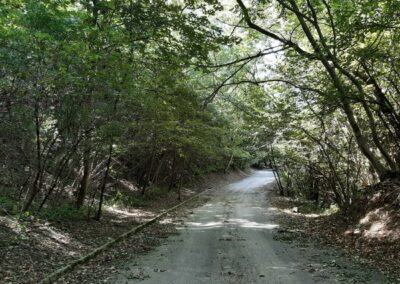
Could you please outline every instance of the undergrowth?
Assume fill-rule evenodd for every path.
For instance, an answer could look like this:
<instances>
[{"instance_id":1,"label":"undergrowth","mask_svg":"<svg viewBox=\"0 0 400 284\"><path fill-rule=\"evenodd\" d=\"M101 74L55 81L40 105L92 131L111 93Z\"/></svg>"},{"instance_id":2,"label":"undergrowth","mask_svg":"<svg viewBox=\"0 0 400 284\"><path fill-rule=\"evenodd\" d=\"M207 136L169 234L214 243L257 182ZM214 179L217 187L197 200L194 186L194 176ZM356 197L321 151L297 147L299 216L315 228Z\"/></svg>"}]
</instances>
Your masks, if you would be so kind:
<instances>
[{"instance_id":1,"label":"undergrowth","mask_svg":"<svg viewBox=\"0 0 400 284\"><path fill-rule=\"evenodd\" d=\"M19 212L22 204L18 197L18 196L15 195L15 191L16 192L14 188L1 187L0 190L1 193L0 198L0 214L15 215L17 215Z\"/></svg>"},{"instance_id":2,"label":"undergrowth","mask_svg":"<svg viewBox=\"0 0 400 284\"><path fill-rule=\"evenodd\" d=\"M128 193L119 191L110 199L105 203L110 206L129 207L127 208L136 207L143 207L147 206L150 201L165 199L176 197L176 193L172 191L169 191L165 188L158 187L154 186L147 189L144 195L138 192L132 193Z\"/></svg>"},{"instance_id":3,"label":"undergrowth","mask_svg":"<svg viewBox=\"0 0 400 284\"><path fill-rule=\"evenodd\" d=\"M66 203L61 205L44 207L39 211L36 210L37 204L33 205L30 211L21 213L22 201L19 196L15 196L15 189L5 188L1 188L0 203L0 215L8 215L13 216L19 219L25 219L30 218L33 216L41 219L45 219L50 221L63 220L79 220L87 218L89 208L85 206L78 210L72 202ZM152 201L157 200L176 198L176 191L168 191L166 188L154 186L147 189L144 195L139 192L128 192L118 191L107 199L105 202L106 205L129 208L144 207L148 206Z\"/></svg>"},{"instance_id":4,"label":"undergrowth","mask_svg":"<svg viewBox=\"0 0 400 284\"><path fill-rule=\"evenodd\" d=\"M65 205L60 206L45 208L44 208L39 212L36 215L37 217L51 221L62 220L81 220L87 218L88 207L83 207L79 209L76 208L74 204L63 204Z\"/></svg>"}]
</instances>

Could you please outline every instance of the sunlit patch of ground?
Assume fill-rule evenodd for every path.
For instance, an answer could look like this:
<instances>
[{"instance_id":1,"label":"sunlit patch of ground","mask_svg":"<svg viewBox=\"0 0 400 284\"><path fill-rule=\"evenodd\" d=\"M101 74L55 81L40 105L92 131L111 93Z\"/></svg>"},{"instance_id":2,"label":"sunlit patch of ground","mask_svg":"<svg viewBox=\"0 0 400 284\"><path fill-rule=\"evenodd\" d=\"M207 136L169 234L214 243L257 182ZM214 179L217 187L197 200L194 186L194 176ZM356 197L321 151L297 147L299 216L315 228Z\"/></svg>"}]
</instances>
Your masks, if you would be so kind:
<instances>
[{"instance_id":1,"label":"sunlit patch of ground","mask_svg":"<svg viewBox=\"0 0 400 284\"><path fill-rule=\"evenodd\" d=\"M148 210L140 209L126 208L122 208L115 206L108 206L104 208L104 209L109 212L109 213L114 214L120 219L132 218L137 219L148 219L152 218L157 215L153 212Z\"/></svg>"},{"instance_id":2,"label":"sunlit patch of ground","mask_svg":"<svg viewBox=\"0 0 400 284\"><path fill-rule=\"evenodd\" d=\"M82 217L82 219L50 221L42 220L32 217L20 221L10 216L0 216L0 283L20 284L29 283L38 283L43 277L80 256L84 255L113 238L117 237L141 223L146 221L180 202L175 193L161 199L148 200L144 206L128 208L113 206L104 206L101 222ZM177 232L172 224L178 220L172 215L165 218L163 222L155 224L147 228L140 234L133 236L114 251L103 254L82 269L75 271L75 275L68 275L58 283L100 283L100 279L107 279L114 271L112 262L130 258L132 254L136 254L148 250L153 246L158 245L162 239ZM242 174L237 172L230 175L213 174L195 187L182 189L182 198L184 199L202 190L223 184L230 180L238 179ZM138 190L129 181L123 181L125 191L138 195ZM190 203L190 207L204 203L206 196ZM118 191L108 187L108 196L112 197L112 193Z\"/></svg>"},{"instance_id":3,"label":"sunlit patch of ground","mask_svg":"<svg viewBox=\"0 0 400 284\"><path fill-rule=\"evenodd\" d=\"M277 224L265 223L261 223L252 221L245 219L227 219L228 222L243 228L262 229L273 229L279 227L279 225Z\"/></svg>"},{"instance_id":4,"label":"sunlit patch of ground","mask_svg":"<svg viewBox=\"0 0 400 284\"><path fill-rule=\"evenodd\" d=\"M369 207L363 205L362 209L368 209L365 214L352 216L353 215L341 215L336 208L331 208L327 210L318 210L314 213L304 209L299 201L280 197L275 193L271 193L269 198L273 206L269 209L279 213L276 221L281 224L287 231L300 231L304 232L306 237L313 240L319 240L323 243L329 243L341 247L351 256L363 262L369 263L387 274L396 281L392 283L400 283L400 210L396 210L388 200L387 195L379 194L374 194L374 198L371 199ZM381 206L372 206L374 203Z\"/></svg>"},{"instance_id":5,"label":"sunlit patch of ground","mask_svg":"<svg viewBox=\"0 0 400 284\"><path fill-rule=\"evenodd\" d=\"M385 207L381 207L370 211L364 216L359 220L359 225L355 228L349 228L344 234L359 234L366 239L380 239L391 240L395 241L400 239L400 227L395 219L396 212L392 212L394 211Z\"/></svg>"},{"instance_id":6,"label":"sunlit patch of ground","mask_svg":"<svg viewBox=\"0 0 400 284\"><path fill-rule=\"evenodd\" d=\"M216 228L223 227L223 222L221 221L217 221L215 222L208 222L204 223L196 222L186 222L187 226L189 226L190 229L212 229Z\"/></svg>"},{"instance_id":7,"label":"sunlit patch of ground","mask_svg":"<svg viewBox=\"0 0 400 284\"><path fill-rule=\"evenodd\" d=\"M23 234L24 232L24 228L16 219L8 217L9 216L0 216L0 224L5 227L7 227L13 232L16 234Z\"/></svg>"},{"instance_id":8,"label":"sunlit patch of ground","mask_svg":"<svg viewBox=\"0 0 400 284\"><path fill-rule=\"evenodd\" d=\"M311 209L306 209L304 213L304 208L300 207L299 209L299 202L294 202L287 198L275 197L275 203L280 203L281 205L282 206L273 207L271 207L267 210L277 213L294 216L299 216L307 218L315 218L323 216L329 216L336 213L338 211L337 207L333 206L330 208L325 209L315 213L313 213L307 212ZM291 203L292 207L287 207L283 206L282 205L287 204L288 204ZM305 203L304 207L309 208L307 207L308 203Z\"/></svg>"},{"instance_id":9,"label":"sunlit patch of ground","mask_svg":"<svg viewBox=\"0 0 400 284\"><path fill-rule=\"evenodd\" d=\"M40 278L76 258L81 256L106 242L111 238L116 237L142 222L154 217L157 213L148 209L127 209L105 206L102 219L100 222L91 219L50 221L42 220L32 217L26 219L18 220L10 216L0 216L0 248L1 252L0 265L0 283L37 283Z\"/></svg>"}]
</instances>

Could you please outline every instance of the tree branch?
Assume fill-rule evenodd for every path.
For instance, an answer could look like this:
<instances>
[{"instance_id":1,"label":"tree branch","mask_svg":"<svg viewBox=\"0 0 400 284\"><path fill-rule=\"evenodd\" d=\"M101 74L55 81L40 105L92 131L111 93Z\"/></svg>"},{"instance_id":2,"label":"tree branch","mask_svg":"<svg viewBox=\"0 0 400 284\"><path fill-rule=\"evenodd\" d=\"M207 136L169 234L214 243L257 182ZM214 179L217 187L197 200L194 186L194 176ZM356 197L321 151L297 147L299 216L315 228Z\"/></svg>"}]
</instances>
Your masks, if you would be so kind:
<instances>
[{"instance_id":1,"label":"tree branch","mask_svg":"<svg viewBox=\"0 0 400 284\"><path fill-rule=\"evenodd\" d=\"M276 34L269 31L263 28L256 24L252 21L247 8L244 4L242 0L237 0L237 2L243 14L245 20L249 27L269 37L282 43L287 46L292 48L300 54L309 59L315 59L318 57L314 54L308 52L303 49L297 44L290 40L285 39L281 37Z\"/></svg>"}]
</instances>

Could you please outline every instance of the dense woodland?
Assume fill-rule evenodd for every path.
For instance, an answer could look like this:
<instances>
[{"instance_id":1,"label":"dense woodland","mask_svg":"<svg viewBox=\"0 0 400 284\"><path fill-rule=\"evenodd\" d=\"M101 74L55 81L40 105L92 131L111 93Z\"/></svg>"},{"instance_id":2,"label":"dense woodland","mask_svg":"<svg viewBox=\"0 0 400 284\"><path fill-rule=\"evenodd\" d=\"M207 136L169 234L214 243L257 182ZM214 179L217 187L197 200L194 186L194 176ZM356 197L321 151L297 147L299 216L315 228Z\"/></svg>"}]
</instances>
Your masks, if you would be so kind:
<instances>
[{"instance_id":1,"label":"dense woodland","mask_svg":"<svg viewBox=\"0 0 400 284\"><path fill-rule=\"evenodd\" d=\"M384 180L398 178L400 167L400 1L334 0L199 1L127 0L3 0L0 10L0 209L10 215L28 216L44 209L61 208L82 211L99 220L110 190L132 184L141 196L155 190L175 193L178 198L182 186L208 173L258 165L272 166L275 170L281 194L309 199L321 206L335 204L342 210L347 210L362 196L364 187Z\"/></svg>"}]
</instances>

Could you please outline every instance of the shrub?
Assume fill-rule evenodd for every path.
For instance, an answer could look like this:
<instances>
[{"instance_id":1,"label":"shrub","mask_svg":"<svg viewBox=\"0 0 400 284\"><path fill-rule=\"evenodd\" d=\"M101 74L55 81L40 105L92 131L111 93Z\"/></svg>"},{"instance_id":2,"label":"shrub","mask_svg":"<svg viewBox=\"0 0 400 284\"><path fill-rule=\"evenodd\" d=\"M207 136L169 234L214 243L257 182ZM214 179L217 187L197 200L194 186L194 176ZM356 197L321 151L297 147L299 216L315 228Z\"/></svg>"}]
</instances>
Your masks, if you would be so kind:
<instances>
[{"instance_id":1,"label":"shrub","mask_svg":"<svg viewBox=\"0 0 400 284\"><path fill-rule=\"evenodd\" d=\"M1 187L3 188L0 188L1 195L0 196L0 214L7 213L5 214L15 215L19 213L21 206L21 201L15 195L16 189L12 188L7 188Z\"/></svg>"},{"instance_id":2,"label":"shrub","mask_svg":"<svg viewBox=\"0 0 400 284\"><path fill-rule=\"evenodd\" d=\"M87 216L87 207L82 207L81 209L77 209L74 204L64 204L64 205L56 207L43 208L38 214L38 217L49 220L76 220L85 219Z\"/></svg>"}]
</instances>

